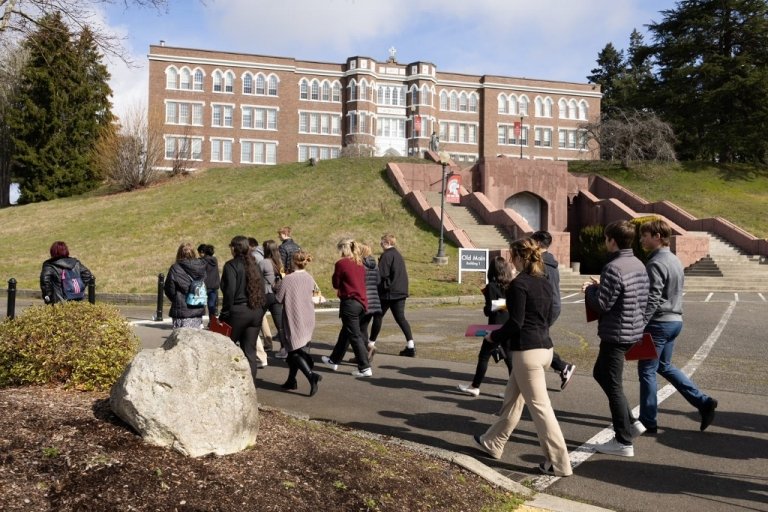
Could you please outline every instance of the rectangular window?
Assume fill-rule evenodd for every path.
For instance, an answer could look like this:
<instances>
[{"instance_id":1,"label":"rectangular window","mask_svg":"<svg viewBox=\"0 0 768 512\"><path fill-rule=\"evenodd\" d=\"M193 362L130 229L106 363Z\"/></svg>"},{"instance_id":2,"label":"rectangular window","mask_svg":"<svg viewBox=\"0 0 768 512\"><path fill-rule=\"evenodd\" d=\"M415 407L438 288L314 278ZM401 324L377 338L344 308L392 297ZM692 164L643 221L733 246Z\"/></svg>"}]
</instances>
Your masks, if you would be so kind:
<instances>
[{"instance_id":1,"label":"rectangular window","mask_svg":"<svg viewBox=\"0 0 768 512\"><path fill-rule=\"evenodd\" d=\"M228 140L224 140L222 143L222 155L223 161L228 162L232 162L232 141Z\"/></svg>"},{"instance_id":2,"label":"rectangular window","mask_svg":"<svg viewBox=\"0 0 768 512\"><path fill-rule=\"evenodd\" d=\"M211 141L211 154L210 158L212 162L217 162L222 160L221 151L222 141L215 139Z\"/></svg>"},{"instance_id":3,"label":"rectangular window","mask_svg":"<svg viewBox=\"0 0 768 512\"><path fill-rule=\"evenodd\" d=\"M264 163L264 143L253 143L253 163Z\"/></svg>"},{"instance_id":4,"label":"rectangular window","mask_svg":"<svg viewBox=\"0 0 768 512\"><path fill-rule=\"evenodd\" d=\"M179 124L189 124L189 115L190 113L189 104L185 103L179 103Z\"/></svg>"},{"instance_id":5,"label":"rectangular window","mask_svg":"<svg viewBox=\"0 0 768 512\"><path fill-rule=\"evenodd\" d=\"M219 105L214 105L213 108L212 122L212 126L218 127L222 125L222 107Z\"/></svg>"},{"instance_id":6,"label":"rectangular window","mask_svg":"<svg viewBox=\"0 0 768 512\"><path fill-rule=\"evenodd\" d=\"M276 145L274 144L266 144L266 163L271 164L275 164L276 162Z\"/></svg>"},{"instance_id":7,"label":"rectangular window","mask_svg":"<svg viewBox=\"0 0 768 512\"><path fill-rule=\"evenodd\" d=\"M202 119L203 115L203 105L199 104L192 104L192 124L194 125L201 126L203 123Z\"/></svg>"},{"instance_id":8,"label":"rectangular window","mask_svg":"<svg viewBox=\"0 0 768 512\"><path fill-rule=\"evenodd\" d=\"M349 132L351 133L355 133L357 132L356 123L356 115L353 113L348 116L349 124Z\"/></svg>"},{"instance_id":9,"label":"rectangular window","mask_svg":"<svg viewBox=\"0 0 768 512\"><path fill-rule=\"evenodd\" d=\"M172 137L167 137L165 140L165 159L173 159L175 155L176 143L176 139Z\"/></svg>"},{"instance_id":10,"label":"rectangular window","mask_svg":"<svg viewBox=\"0 0 768 512\"><path fill-rule=\"evenodd\" d=\"M241 142L241 163L252 163L252 142Z\"/></svg>"},{"instance_id":11,"label":"rectangular window","mask_svg":"<svg viewBox=\"0 0 768 512\"><path fill-rule=\"evenodd\" d=\"M331 118L331 133L336 135L340 134L340 117L337 115L333 115Z\"/></svg>"},{"instance_id":12,"label":"rectangular window","mask_svg":"<svg viewBox=\"0 0 768 512\"><path fill-rule=\"evenodd\" d=\"M310 123L309 132L312 133L319 133L319 115L317 114L310 114Z\"/></svg>"},{"instance_id":13,"label":"rectangular window","mask_svg":"<svg viewBox=\"0 0 768 512\"><path fill-rule=\"evenodd\" d=\"M299 162L303 162L308 160L308 153L307 146L301 145L299 147L298 160Z\"/></svg>"},{"instance_id":14,"label":"rectangular window","mask_svg":"<svg viewBox=\"0 0 768 512\"><path fill-rule=\"evenodd\" d=\"M177 124L177 107L176 103L172 102L168 102L166 105L166 124Z\"/></svg>"},{"instance_id":15,"label":"rectangular window","mask_svg":"<svg viewBox=\"0 0 768 512\"><path fill-rule=\"evenodd\" d=\"M559 130L558 132L559 144L559 148L565 148L566 146L567 134L566 130Z\"/></svg>"},{"instance_id":16,"label":"rectangular window","mask_svg":"<svg viewBox=\"0 0 768 512\"><path fill-rule=\"evenodd\" d=\"M272 130L276 130L277 128L277 122L276 117L277 113L275 109L271 109L267 110L267 129Z\"/></svg>"},{"instance_id":17,"label":"rectangular window","mask_svg":"<svg viewBox=\"0 0 768 512\"><path fill-rule=\"evenodd\" d=\"M254 116L254 128L260 129L264 129L266 127L265 118L265 113L264 109L257 108L253 110Z\"/></svg>"},{"instance_id":18,"label":"rectangular window","mask_svg":"<svg viewBox=\"0 0 768 512\"><path fill-rule=\"evenodd\" d=\"M359 122L359 128L358 128L360 133L366 133L367 125L367 117L365 113L361 113L360 115Z\"/></svg>"},{"instance_id":19,"label":"rectangular window","mask_svg":"<svg viewBox=\"0 0 768 512\"><path fill-rule=\"evenodd\" d=\"M545 129L543 129L542 146L544 147L548 147L548 148L552 146L552 130L549 128Z\"/></svg>"},{"instance_id":20,"label":"rectangular window","mask_svg":"<svg viewBox=\"0 0 768 512\"><path fill-rule=\"evenodd\" d=\"M228 127L232 127L233 125L233 107L231 106L224 106L224 126Z\"/></svg>"},{"instance_id":21,"label":"rectangular window","mask_svg":"<svg viewBox=\"0 0 768 512\"><path fill-rule=\"evenodd\" d=\"M321 133L324 134L329 134L330 130L330 126L329 125L330 119L329 115L326 114L321 116Z\"/></svg>"},{"instance_id":22,"label":"rectangular window","mask_svg":"<svg viewBox=\"0 0 768 512\"><path fill-rule=\"evenodd\" d=\"M253 118L252 114L254 110L248 107L242 108L242 120L241 124L242 128L253 128Z\"/></svg>"},{"instance_id":23,"label":"rectangular window","mask_svg":"<svg viewBox=\"0 0 768 512\"><path fill-rule=\"evenodd\" d=\"M200 160L202 157L202 139L196 138L191 140L191 158L194 160Z\"/></svg>"},{"instance_id":24,"label":"rectangular window","mask_svg":"<svg viewBox=\"0 0 768 512\"><path fill-rule=\"evenodd\" d=\"M497 141L499 145L505 145L506 143L506 137L507 127L501 124L498 128L498 139Z\"/></svg>"},{"instance_id":25,"label":"rectangular window","mask_svg":"<svg viewBox=\"0 0 768 512\"><path fill-rule=\"evenodd\" d=\"M299 114L299 132L302 133L306 133L308 128L309 117L308 113L304 112L303 112ZM301 158L300 161L304 161Z\"/></svg>"}]
</instances>

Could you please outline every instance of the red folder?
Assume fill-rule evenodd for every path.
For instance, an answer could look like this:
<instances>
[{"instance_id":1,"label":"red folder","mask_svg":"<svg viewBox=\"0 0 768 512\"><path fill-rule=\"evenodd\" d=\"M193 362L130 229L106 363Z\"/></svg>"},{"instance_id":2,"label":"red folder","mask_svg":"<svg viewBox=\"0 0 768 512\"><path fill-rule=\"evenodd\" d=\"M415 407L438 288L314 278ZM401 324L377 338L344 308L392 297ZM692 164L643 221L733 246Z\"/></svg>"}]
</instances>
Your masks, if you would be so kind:
<instances>
[{"instance_id":1,"label":"red folder","mask_svg":"<svg viewBox=\"0 0 768 512\"><path fill-rule=\"evenodd\" d=\"M231 337L232 327L225 322L220 322L217 317L214 316L210 318L209 326L209 330L223 335L227 337Z\"/></svg>"},{"instance_id":2,"label":"red folder","mask_svg":"<svg viewBox=\"0 0 768 512\"><path fill-rule=\"evenodd\" d=\"M657 359L658 357L657 351L651 335L647 332L643 334L642 339L634 344L625 354L625 360L629 361L636 360L648 360Z\"/></svg>"},{"instance_id":3,"label":"red folder","mask_svg":"<svg viewBox=\"0 0 768 512\"><path fill-rule=\"evenodd\" d=\"M501 325L476 324L472 324L467 327L465 334L466 337L476 336L483 337L487 334L501 327Z\"/></svg>"}]
</instances>

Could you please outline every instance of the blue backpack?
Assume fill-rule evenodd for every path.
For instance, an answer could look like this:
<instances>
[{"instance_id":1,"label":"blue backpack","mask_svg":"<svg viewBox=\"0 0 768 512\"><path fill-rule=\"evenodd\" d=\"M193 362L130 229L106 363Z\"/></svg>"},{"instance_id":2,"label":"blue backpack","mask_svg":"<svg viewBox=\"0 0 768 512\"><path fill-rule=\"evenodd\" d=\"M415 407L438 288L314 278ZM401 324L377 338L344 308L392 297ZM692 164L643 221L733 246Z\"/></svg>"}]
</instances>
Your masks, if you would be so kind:
<instances>
[{"instance_id":1,"label":"blue backpack","mask_svg":"<svg viewBox=\"0 0 768 512\"><path fill-rule=\"evenodd\" d=\"M207 290L203 280L194 280L187 272L187 276L190 277L191 282L185 298L186 305L190 307L204 307L207 303Z\"/></svg>"},{"instance_id":2,"label":"blue backpack","mask_svg":"<svg viewBox=\"0 0 768 512\"><path fill-rule=\"evenodd\" d=\"M74 269L68 269L64 268L61 273L61 281L64 298L67 300L82 300L85 296L85 286L79 271Z\"/></svg>"}]
</instances>

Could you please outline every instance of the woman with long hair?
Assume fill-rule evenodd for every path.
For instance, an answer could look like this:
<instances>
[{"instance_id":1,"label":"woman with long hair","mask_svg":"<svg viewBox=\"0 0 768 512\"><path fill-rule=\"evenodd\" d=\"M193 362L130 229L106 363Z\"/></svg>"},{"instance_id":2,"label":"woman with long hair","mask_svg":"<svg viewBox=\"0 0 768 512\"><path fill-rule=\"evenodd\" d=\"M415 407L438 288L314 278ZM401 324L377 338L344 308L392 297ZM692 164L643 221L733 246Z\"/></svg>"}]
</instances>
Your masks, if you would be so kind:
<instances>
[{"instance_id":1,"label":"woman with long hair","mask_svg":"<svg viewBox=\"0 0 768 512\"><path fill-rule=\"evenodd\" d=\"M189 306L186 300L192 281L204 281L206 274L206 263L198 257L192 243L186 242L178 246L175 263L169 268L164 285L164 293L171 303L169 315L172 319L173 328L187 327L202 328L202 320L205 310L205 305L197 306Z\"/></svg>"},{"instance_id":2,"label":"woman with long hair","mask_svg":"<svg viewBox=\"0 0 768 512\"><path fill-rule=\"evenodd\" d=\"M275 324L276 334L271 338L282 342L281 337L283 306L276 298L276 293L282 283L282 279L285 273L279 251L279 247L274 240L266 240L263 244L263 258L258 264L263 276L265 289L266 307L269 311ZM286 351L283 347L278 355L286 355Z\"/></svg>"},{"instance_id":3,"label":"woman with long hair","mask_svg":"<svg viewBox=\"0 0 768 512\"><path fill-rule=\"evenodd\" d=\"M312 259L310 254L300 249L291 255L293 272L285 276L282 284L277 291L276 297L283 307L281 331L283 346L287 353L286 361L289 367L289 374L287 380L281 387L286 390L297 390L296 376L299 370L305 375L310 385L309 397L314 396L318 389L318 382L323 378L320 374L313 372L313 362L307 350L307 346L311 339L315 324L315 314L312 296L315 285L314 279L305 269Z\"/></svg>"},{"instance_id":4,"label":"woman with long hair","mask_svg":"<svg viewBox=\"0 0 768 512\"><path fill-rule=\"evenodd\" d=\"M340 317L343 324L335 346L330 356L322 356L322 362L335 371L342 360L348 347L351 343L357 361L358 369L351 374L356 377L372 377L372 370L369 363L367 349L364 343L360 328L360 321L368 308L365 277L365 269L363 265L358 244L353 239L341 239L336 246L340 254L340 258L335 264L334 272L332 276L332 283L340 300Z\"/></svg>"},{"instance_id":5,"label":"woman with long hair","mask_svg":"<svg viewBox=\"0 0 768 512\"><path fill-rule=\"evenodd\" d=\"M221 284L223 299L219 320L230 324L232 328L231 340L238 343L249 363L253 380L255 385L259 359L257 353L257 341L264 314L265 300L263 277L260 270L255 261L250 255L250 249L247 238L243 236L236 236L231 241L229 246L232 254L232 259L226 262L223 269Z\"/></svg>"},{"instance_id":6,"label":"woman with long hair","mask_svg":"<svg viewBox=\"0 0 768 512\"><path fill-rule=\"evenodd\" d=\"M506 299L506 291L514 276L513 270L509 263L502 256L496 256L488 272L488 285L482 290L485 298L484 314L488 317L489 325L500 325L506 323L509 317L507 308L494 310L492 301L500 299ZM475 374L471 385L459 384L458 389L465 394L475 397L479 396L481 384L487 371L489 361L494 351L500 350L506 364L509 373L513 370L508 346L504 340L496 343L483 339L480 350Z\"/></svg>"},{"instance_id":7,"label":"woman with long hair","mask_svg":"<svg viewBox=\"0 0 768 512\"><path fill-rule=\"evenodd\" d=\"M553 319L553 289L547 280L540 247L531 239L516 240L511 246L511 261L520 274L508 286L506 298L510 318L502 327L486 336L486 340L493 343L508 343L512 361L512 370L505 392L504 402L497 421L482 435L474 435L474 441L480 449L495 459L501 458L505 445L518 423L526 404L536 427L538 437L545 459L538 467L540 471L548 475L567 476L573 474L567 447L550 401L546 385L545 373L550 365L553 355L553 345L548 331Z\"/></svg>"}]
</instances>

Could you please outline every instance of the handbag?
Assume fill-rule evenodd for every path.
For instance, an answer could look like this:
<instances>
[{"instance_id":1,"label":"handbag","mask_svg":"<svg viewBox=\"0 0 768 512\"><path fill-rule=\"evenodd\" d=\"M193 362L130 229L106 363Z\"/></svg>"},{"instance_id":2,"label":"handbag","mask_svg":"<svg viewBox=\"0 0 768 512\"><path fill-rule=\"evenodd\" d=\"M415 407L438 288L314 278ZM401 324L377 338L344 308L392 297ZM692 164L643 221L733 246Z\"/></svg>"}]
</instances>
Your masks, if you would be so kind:
<instances>
[{"instance_id":1,"label":"handbag","mask_svg":"<svg viewBox=\"0 0 768 512\"><path fill-rule=\"evenodd\" d=\"M210 318L209 326L208 327L210 331L221 334L227 337L231 337L232 327L227 323L219 320L217 317L214 316Z\"/></svg>"},{"instance_id":2,"label":"handbag","mask_svg":"<svg viewBox=\"0 0 768 512\"><path fill-rule=\"evenodd\" d=\"M629 361L638 360L651 360L659 358L654 342L650 333L644 332L640 341L636 342L625 354L625 360Z\"/></svg>"}]
</instances>

